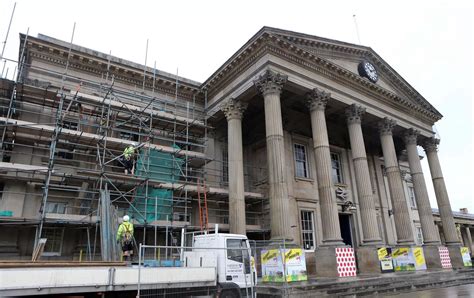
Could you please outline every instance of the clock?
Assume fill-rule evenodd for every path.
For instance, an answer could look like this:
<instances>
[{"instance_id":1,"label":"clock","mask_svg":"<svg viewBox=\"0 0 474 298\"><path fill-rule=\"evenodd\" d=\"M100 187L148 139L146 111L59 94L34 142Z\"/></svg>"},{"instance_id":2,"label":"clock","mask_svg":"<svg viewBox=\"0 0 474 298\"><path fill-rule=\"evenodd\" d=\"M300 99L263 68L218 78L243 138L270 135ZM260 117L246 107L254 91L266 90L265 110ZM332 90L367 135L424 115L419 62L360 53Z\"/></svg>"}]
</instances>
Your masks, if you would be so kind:
<instances>
[{"instance_id":1,"label":"clock","mask_svg":"<svg viewBox=\"0 0 474 298\"><path fill-rule=\"evenodd\" d=\"M376 83L378 79L378 75L376 70L374 66L370 62L366 61L362 61L358 66L358 71L360 76L368 78L371 82Z\"/></svg>"}]
</instances>

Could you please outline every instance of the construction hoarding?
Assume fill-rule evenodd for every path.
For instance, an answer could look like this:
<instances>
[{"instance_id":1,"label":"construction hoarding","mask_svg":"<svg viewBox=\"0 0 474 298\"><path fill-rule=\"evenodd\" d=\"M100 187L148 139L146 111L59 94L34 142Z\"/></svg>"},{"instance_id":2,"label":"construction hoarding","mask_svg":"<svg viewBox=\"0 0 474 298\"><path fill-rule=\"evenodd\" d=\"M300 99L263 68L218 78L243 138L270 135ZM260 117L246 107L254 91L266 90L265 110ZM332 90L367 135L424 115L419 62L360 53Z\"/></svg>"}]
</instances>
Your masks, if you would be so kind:
<instances>
[{"instance_id":1,"label":"construction hoarding","mask_svg":"<svg viewBox=\"0 0 474 298\"><path fill-rule=\"evenodd\" d=\"M285 282L303 281L307 280L305 252L300 248L294 248L292 249L275 249L263 250L261 255L262 273L262 282Z\"/></svg>"}]
</instances>

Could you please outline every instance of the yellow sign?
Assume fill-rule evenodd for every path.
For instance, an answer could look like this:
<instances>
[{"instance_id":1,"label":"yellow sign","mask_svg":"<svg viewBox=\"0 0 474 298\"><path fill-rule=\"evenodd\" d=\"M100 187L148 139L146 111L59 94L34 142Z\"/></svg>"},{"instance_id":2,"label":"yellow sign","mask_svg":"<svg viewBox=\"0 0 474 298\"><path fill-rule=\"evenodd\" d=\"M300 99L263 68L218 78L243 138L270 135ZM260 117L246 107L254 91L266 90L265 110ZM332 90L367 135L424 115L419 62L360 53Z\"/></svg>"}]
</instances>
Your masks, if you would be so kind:
<instances>
[{"instance_id":1,"label":"yellow sign","mask_svg":"<svg viewBox=\"0 0 474 298\"><path fill-rule=\"evenodd\" d=\"M402 256L403 255L407 255L409 251L409 248L396 248L398 249L394 249L392 255L394 257Z\"/></svg>"},{"instance_id":2,"label":"yellow sign","mask_svg":"<svg viewBox=\"0 0 474 298\"><path fill-rule=\"evenodd\" d=\"M387 248L383 247L384 248L379 248L378 251L378 257L379 261L381 261L385 259L387 257L388 253Z\"/></svg>"},{"instance_id":3,"label":"yellow sign","mask_svg":"<svg viewBox=\"0 0 474 298\"><path fill-rule=\"evenodd\" d=\"M423 252L423 249L420 247L415 247L413 248L413 252L415 259L415 260L417 266L423 266L421 265L425 264L425 260Z\"/></svg>"},{"instance_id":4,"label":"yellow sign","mask_svg":"<svg viewBox=\"0 0 474 298\"><path fill-rule=\"evenodd\" d=\"M289 249L285 254L285 260L287 260L287 261L297 257L301 257L302 253L302 249Z\"/></svg>"},{"instance_id":5,"label":"yellow sign","mask_svg":"<svg viewBox=\"0 0 474 298\"><path fill-rule=\"evenodd\" d=\"M270 260L278 256L279 251L275 249L276 250L269 250L265 253L262 255L262 259L263 263L267 263Z\"/></svg>"}]
</instances>

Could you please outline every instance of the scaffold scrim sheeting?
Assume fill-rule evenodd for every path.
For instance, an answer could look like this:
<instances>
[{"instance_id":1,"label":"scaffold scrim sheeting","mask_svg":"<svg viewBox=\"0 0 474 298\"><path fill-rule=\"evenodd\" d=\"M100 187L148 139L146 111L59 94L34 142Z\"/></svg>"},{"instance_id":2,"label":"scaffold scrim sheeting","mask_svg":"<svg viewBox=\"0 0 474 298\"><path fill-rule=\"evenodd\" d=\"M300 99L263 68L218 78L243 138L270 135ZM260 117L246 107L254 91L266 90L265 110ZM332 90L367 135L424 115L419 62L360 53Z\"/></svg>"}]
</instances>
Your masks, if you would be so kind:
<instances>
[{"instance_id":1,"label":"scaffold scrim sheeting","mask_svg":"<svg viewBox=\"0 0 474 298\"><path fill-rule=\"evenodd\" d=\"M173 208L173 190L154 188L150 185L148 187L148 192L145 184L136 189L133 202L133 207L129 207L129 214L137 221L141 223L148 222L152 222L156 220L166 220L167 215L171 221ZM152 149L144 149L139 151L139 156L137 161L135 174L137 177L148 178L151 180L168 183L173 183L179 180L182 173L182 167L184 160L176 157L169 153L165 153ZM180 147L173 146L177 151Z\"/></svg>"}]
</instances>

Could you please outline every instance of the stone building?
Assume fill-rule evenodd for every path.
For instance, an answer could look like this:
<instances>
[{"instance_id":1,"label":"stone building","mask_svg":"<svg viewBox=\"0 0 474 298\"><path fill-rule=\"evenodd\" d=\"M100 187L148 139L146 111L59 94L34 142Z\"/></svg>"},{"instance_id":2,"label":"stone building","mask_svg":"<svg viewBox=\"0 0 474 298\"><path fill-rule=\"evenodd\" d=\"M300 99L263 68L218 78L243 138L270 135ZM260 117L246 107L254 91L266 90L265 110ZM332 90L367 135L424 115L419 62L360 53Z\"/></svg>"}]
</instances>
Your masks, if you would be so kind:
<instances>
[{"instance_id":1,"label":"stone building","mask_svg":"<svg viewBox=\"0 0 474 298\"><path fill-rule=\"evenodd\" d=\"M9 232L0 236L0 256L30 257L36 239L43 237L51 239L45 253L57 258L70 258L85 250L91 259L101 252L104 259L115 221L108 227L100 217L133 213L137 228L137 239L148 244L170 241L182 227L195 231L218 223L220 230L247 235L254 240L283 240L305 247L310 271L323 276L335 276L334 248L350 246L356 250L359 272L379 272L376 250L379 246L423 245L428 267L440 267L438 248L441 242L429 200L424 175L432 175L444 242L449 247L453 265L460 267L459 240L437 152L438 142L431 127L443 116L371 48L305 34L265 27L258 32L203 83L193 81L42 35L36 37L21 35L20 60L22 65L18 82L2 81L2 122L7 124L2 136L2 193L0 222ZM148 168L132 177L123 175L120 165L116 165L122 150L133 142L139 142L137 169L150 166L150 156L160 153L161 160L170 159L172 165L152 164L158 175ZM431 173L422 173L418 149L420 145L426 151ZM161 231L171 229L169 240ZM150 193L164 188L165 193ZM204 194L208 205L203 207Z\"/></svg>"}]
</instances>

